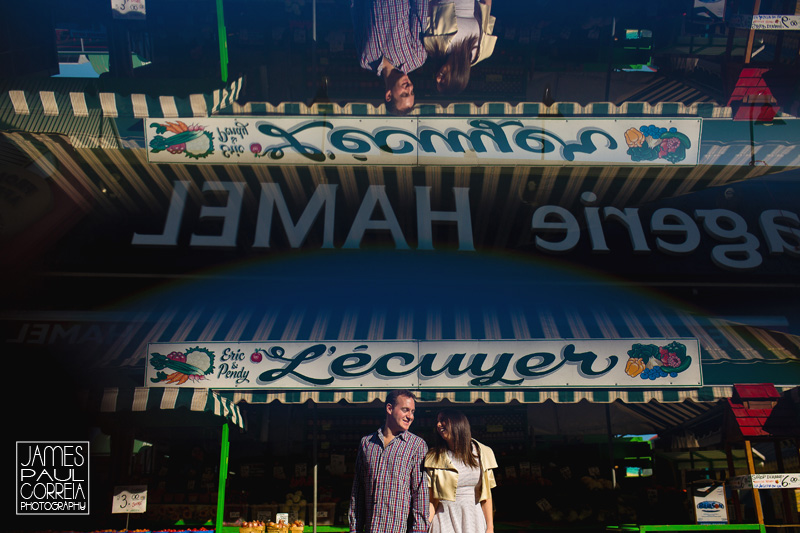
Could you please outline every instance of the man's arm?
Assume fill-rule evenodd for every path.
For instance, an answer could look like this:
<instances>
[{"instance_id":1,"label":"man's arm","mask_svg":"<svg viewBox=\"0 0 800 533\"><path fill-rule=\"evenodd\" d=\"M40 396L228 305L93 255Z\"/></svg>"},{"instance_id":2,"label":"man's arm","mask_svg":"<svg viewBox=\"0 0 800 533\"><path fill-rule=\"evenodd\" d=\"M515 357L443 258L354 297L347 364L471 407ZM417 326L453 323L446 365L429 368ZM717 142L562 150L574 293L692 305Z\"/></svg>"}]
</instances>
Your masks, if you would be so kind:
<instances>
[{"instance_id":1,"label":"man's arm","mask_svg":"<svg viewBox=\"0 0 800 533\"><path fill-rule=\"evenodd\" d=\"M412 466L411 477L411 510L413 517L412 533L426 533L429 526L429 513L430 511L429 490L423 467L423 462L428 451L428 447L423 441L421 445L418 449Z\"/></svg>"},{"instance_id":2,"label":"man's arm","mask_svg":"<svg viewBox=\"0 0 800 533\"><path fill-rule=\"evenodd\" d=\"M349 514L350 533L361 533L364 529L364 522L365 508L363 468L364 459L363 444L360 443L354 469L354 477L351 495Z\"/></svg>"}]
</instances>

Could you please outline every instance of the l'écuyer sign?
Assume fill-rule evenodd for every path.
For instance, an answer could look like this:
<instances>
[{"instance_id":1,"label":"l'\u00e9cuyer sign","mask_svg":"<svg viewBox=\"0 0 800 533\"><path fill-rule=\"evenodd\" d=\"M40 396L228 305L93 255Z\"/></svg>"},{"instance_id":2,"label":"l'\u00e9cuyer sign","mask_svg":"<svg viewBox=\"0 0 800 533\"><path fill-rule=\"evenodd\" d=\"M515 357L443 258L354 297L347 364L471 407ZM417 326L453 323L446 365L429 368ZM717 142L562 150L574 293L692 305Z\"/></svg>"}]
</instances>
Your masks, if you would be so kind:
<instances>
[{"instance_id":1,"label":"l'\u00e9cuyer sign","mask_svg":"<svg viewBox=\"0 0 800 533\"><path fill-rule=\"evenodd\" d=\"M196 164L369 165L409 166L414 165L518 165L597 164L670 166L698 164L702 120L695 118L581 118L559 119L525 118L463 118L441 117L398 118L374 117L219 117L199 118L186 121L153 118L145 119L145 139L150 163Z\"/></svg>"},{"instance_id":2,"label":"l'\u00e9cuyer sign","mask_svg":"<svg viewBox=\"0 0 800 533\"><path fill-rule=\"evenodd\" d=\"M644 388L697 387L702 386L698 340L677 338L673 339L588 339L448 341L325 341L173 343L153 343L148 346L145 386L156 387L308 389L313 388L349 389L428 388L442 389L539 387L550 388Z\"/></svg>"}]
</instances>

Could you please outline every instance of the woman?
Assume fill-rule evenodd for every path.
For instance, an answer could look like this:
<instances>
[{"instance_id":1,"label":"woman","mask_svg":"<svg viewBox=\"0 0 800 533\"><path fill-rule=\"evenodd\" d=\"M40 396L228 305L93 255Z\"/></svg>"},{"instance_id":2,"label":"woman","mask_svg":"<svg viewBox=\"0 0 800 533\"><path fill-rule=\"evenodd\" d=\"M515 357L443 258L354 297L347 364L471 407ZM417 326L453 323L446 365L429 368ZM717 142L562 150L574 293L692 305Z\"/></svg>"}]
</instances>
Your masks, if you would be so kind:
<instances>
[{"instance_id":1,"label":"woman","mask_svg":"<svg viewBox=\"0 0 800 533\"><path fill-rule=\"evenodd\" d=\"M427 54L437 64L435 77L438 91L445 94L455 94L463 91L469 81L471 66L490 56L493 52L497 36L492 35L496 18L490 15L491 0L448 0L432 1L428 21L423 34L423 41Z\"/></svg>"},{"instance_id":2,"label":"woman","mask_svg":"<svg viewBox=\"0 0 800 533\"><path fill-rule=\"evenodd\" d=\"M446 408L438 414L434 442L424 461L430 491L431 525L429 533L493 533L493 519L491 490L496 484L492 469L498 467L494 455L490 448L471 438L470 423L461 412Z\"/></svg>"}]
</instances>

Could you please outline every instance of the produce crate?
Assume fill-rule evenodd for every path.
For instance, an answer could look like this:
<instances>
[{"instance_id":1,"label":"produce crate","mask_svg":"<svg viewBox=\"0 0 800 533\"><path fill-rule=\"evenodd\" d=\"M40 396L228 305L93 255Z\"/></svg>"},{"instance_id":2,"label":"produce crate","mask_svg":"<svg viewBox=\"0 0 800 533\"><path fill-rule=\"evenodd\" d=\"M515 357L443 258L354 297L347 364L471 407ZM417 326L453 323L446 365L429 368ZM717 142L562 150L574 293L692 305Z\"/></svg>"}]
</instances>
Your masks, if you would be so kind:
<instances>
[{"instance_id":1,"label":"produce crate","mask_svg":"<svg viewBox=\"0 0 800 533\"><path fill-rule=\"evenodd\" d=\"M265 533L303 533L304 527L302 526L292 526L288 527L278 528L268 527Z\"/></svg>"},{"instance_id":2,"label":"produce crate","mask_svg":"<svg viewBox=\"0 0 800 533\"><path fill-rule=\"evenodd\" d=\"M239 533L265 533L265 527L261 526L262 527L240 527L239 529Z\"/></svg>"},{"instance_id":3,"label":"produce crate","mask_svg":"<svg viewBox=\"0 0 800 533\"><path fill-rule=\"evenodd\" d=\"M275 521L278 510L278 504L262 504L258 505L254 505L250 506L250 520L257 520L266 523L271 521Z\"/></svg>"},{"instance_id":4,"label":"produce crate","mask_svg":"<svg viewBox=\"0 0 800 533\"><path fill-rule=\"evenodd\" d=\"M234 522L240 519L243 521L246 519L248 510L246 504L234 504L229 506L226 505L224 509L223 520L227 522Z\"/></svg>"},{"instance_id":5,"label":"produce crate","mask_svg":"<svg viewBox=\"0 0 800 533\"><path fill-rule=\"evenodd\" d=\"M317 525L333 525L336 507L336 503L326 502L324 503L317 503Z\"/></svg>"}]
</instances>

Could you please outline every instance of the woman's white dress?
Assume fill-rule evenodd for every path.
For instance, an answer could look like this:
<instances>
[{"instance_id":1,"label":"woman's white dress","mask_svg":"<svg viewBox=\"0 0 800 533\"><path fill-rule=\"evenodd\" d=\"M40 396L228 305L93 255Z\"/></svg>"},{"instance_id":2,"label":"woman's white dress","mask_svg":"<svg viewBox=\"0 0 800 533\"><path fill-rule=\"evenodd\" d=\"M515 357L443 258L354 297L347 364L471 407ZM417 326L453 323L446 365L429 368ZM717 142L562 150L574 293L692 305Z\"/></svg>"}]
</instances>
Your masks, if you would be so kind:
<instances>
[{"instance_id":1,"label":"woman's white dress","mask_svg":"<svg viewBox=\"0 0 800 533\"><path fill-rule=\"evenodd\" d=\"M480 493L481 473L480 468L469 467L454 457L452 453L448 452L449 459L458 471L458 484L456 492L455 501L440 500L432 521L429 533L485 533L487 525L478 498Z\"/></svg>"}]
</instances>

